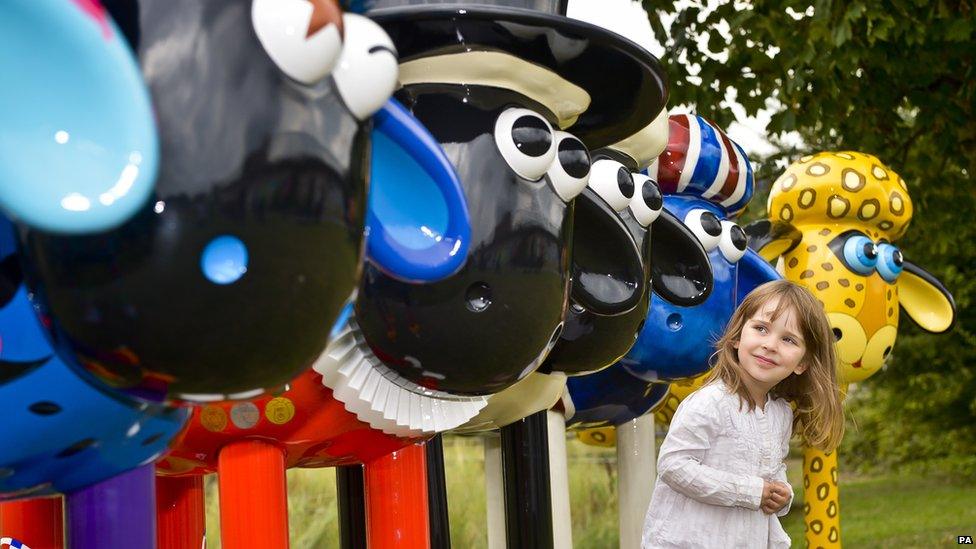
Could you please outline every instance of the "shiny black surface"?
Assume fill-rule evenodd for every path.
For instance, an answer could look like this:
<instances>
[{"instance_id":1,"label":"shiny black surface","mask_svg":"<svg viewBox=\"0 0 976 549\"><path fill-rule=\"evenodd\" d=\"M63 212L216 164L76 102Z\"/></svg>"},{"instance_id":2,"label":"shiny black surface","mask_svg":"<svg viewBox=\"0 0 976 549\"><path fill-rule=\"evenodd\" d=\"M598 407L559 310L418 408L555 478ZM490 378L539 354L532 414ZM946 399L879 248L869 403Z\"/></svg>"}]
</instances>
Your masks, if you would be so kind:
<instances>
[{"instance_id":1,"label":"shiny black surface","mask_svg":"<svg viewBox=\"0 0 976 549\"><path fill-rule=\"evenodd\" d=\"M654 238L652 249L651 278L654 292L671 303L683 306L693 306L702 303L707 299L713 288L713 277L708 256L692 232L667 210L662 210L661 215L651 225ZM696 245L689 244L689 239L693 240Z\"/></svg>"},{"instance_id":2,"label":"shiny black surface","mask_svg":"<svg viewBox=\"0 0 976 549\"><path fill-rule=\"evenodd\" d=\"M642 227L625 211L617 214L591 189L587 188L576 200L573 239L572 276L571 294L574 301L585 308L602 315L620 314L633 309L648 292L649 241L646 229ZM624 217L631 222L625 224Z\"/></svg>"},{"instance_id":3,"label":"shiny black surface","mask_svg":"<svg viewBox=\"0 0 976 549\"><path fill-rule=\"evenodd\" d=\"M639 225L630 214L629 209L619 214L630 236L639 248L645 278L633 307L614 314L600 314L596 309L584 306L583 301L575 301L567 311L561 336L540 370L544 372L560 371L572 375L591 373L609 366L628 352L635 342L648 313L651 296L650 271L656 273L655 283L672 289L667 296L668 301L686 303L700 303L707 297L712 285L711 269L708 256L693 233L666 211L647 229ZM607 233L594 230L595 225L584 225L583 206L588 195L587 191L577 200L574 230L574 262L582 247L603 245L618 262L624 261L623 247L609 248ZM672 278L693 275L693 279L680 284L671 283ZM574 277L573 292L576 297L577 285Z\"/></svg>"},{"instance_id":4,"label":"shiny black surface","mask_svg":"<svg viewBox=\"0 0 976 549\"><path fill-rule=\"evenodd\" d=\"M366 263L356 306L356 315L366 340L378 357L399 374L426 387L464 394L489 394L505 388L533 370L561 323L568 288L572 209L557 196L545 178L533 182L522 178L509 168L494 142L493 131L498 114L512 105L531 108L520 95L502 90L472 86L422 85L401 90L396 97L423 122L438 141L457 170L468 202L472 230L469 260L459 272L441 282L421 285L399 282Z\"/></svg>"},{"instance_id":5,"label":"shiny black surface","mask_svg":"<svg viewBox=\"0 0 976 549\"><path fill-rule=\"evenodd\" d=\"M546 411L540 411L500 429L504 488L507 547L524 548L543 549L553 547L552 508Z\"/></svg>"},{"instance_id":6,"label":"shiny black surface","mask_svg":"<svg viewBox=\"0 0 976 549\"><path fill-rule=\"evenodd\" d=\"M548 68L586 91L591 97L591 105L567 131L581 139L591 150L618 142L646 127L662 109L667 100L667 86L665 73L658 60L634 43L613 32L581 21L539 11L509 7L472 4L447 6L433 4L394 7L372 10L369 15L386 30L396 45L402 62L435 54L441 55L476 50L502 51L539 66Z\"/></svg>"},{"instance_id":7,"label":"shiny black surface","mask_svg":"<svg viewBox=\"0 0 976 549\"><path fill-rule=\"evenodd\" d=\"M572 302L564 317L564 326L559 339L539 371L546 372L558 371L570 374L580 374L595 371L610 365L630 349L647 313L650 295L649 269L651 240L646 229L636 222L627 209L617 215L589 188L576 201L574 232ZM599 286L586 286L587 279L603 280ZM626 300L617 298L625 290Z\"/></svg>"},{"instance_id":8,"label":"shiny black surface","mask_svg":"<svg viewBox=\"0 0 976 549\"><path fill-rule=\"evenodd\" d=\"M138 57L153 100L161 143L161 164L155 195L135 217L114 231L88 236L62 236L24 229L20 237L34 267L28 279L54 320L55 342L87 370L114 386L161 398L191 398L187 394L231 394L280 386L309 365L324 349L330 325L354 287L361 247L369 134L344 107L329 79L312 89L285 78L263 50L253 31L249 2L229 1L162 0L122 3L139 15L125 26L126 36L138 38ZM230 234L245 243L249 259L246 273L234 283L219 286L206 278L201 269L201 252L213 238Z\"/></svg>"},{"instance_id":9,"label":"shiny black surface","mask_svg":"<svg viewBox=\"0 0 976 549\"><path fill-rule=\"evenodd\" d=\"M365 503L364 474L363 466L358 464L336 467L336 489L338 513L339 545L342 549L367 549L367 537Z\"/></svg>"},{"instance_id":10,"label":"shiny black surface","mask_svg":"<svg viewBox=\"0 0 976 549\"><path fill-rule=\"evenodd\" d=\"M445 467L442 434L437 434L424 444L426 460L428 488L428 510L430 534L430 549L450 549L451 545Z\"/></svg>"}]
</instances>

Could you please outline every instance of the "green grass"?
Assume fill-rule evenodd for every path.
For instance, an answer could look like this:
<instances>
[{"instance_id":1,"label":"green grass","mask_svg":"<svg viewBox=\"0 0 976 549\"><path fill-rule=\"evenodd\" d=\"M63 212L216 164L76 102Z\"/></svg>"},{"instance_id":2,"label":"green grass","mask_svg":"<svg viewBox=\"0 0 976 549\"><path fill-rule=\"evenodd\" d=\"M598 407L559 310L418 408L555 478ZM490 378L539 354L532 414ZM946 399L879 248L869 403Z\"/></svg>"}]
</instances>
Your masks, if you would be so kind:
<instances>
[{"instance_id":1,"label":"green grass","mask_svg":"<svg viewBox=\"0 0 976 549\"><path fill-rule=\"evenodd\" d=\"M840 482L841 542L848 547L923 548L956 546L956 536L961 535L976 536L976 485L971 481L941 478L936 476L921 477L895 476L869 477L846 477L842 475ZM789 515L783 519L784 527L793 539L795 547L802 547L804 536L801 464L791 463L790 479L797 497Z\"/></svg>"},{"instance_id":2,"label":"green grass","mask_svg":"<svg viewBox=\"0 0 976 549\"><path fill-rule=\"evenodd\" d=\"M868 477L845 476L841 475L842 541L846 547L923 548L956 546L956 535L976 535L976 485L970 482L931 476L921 477L896 476ZM615 548L618 542L617 517L616 455L614 449L585 446L574 438L567 442L574 544L576 548ZM452 545L458 548L481 548L487 546L483 445L479 437L446 437L445 452ZM293 470L288 472L290 532L292 547L298 549L339 547L334 470L319 470ZM804 547L800 460L791 460L788 475L797 495L790 514L783 519L783 525L794 541L794 547ZM217 514L216 479L207 478L208 548L220 548Z\"/></svg>"}]
</instances>

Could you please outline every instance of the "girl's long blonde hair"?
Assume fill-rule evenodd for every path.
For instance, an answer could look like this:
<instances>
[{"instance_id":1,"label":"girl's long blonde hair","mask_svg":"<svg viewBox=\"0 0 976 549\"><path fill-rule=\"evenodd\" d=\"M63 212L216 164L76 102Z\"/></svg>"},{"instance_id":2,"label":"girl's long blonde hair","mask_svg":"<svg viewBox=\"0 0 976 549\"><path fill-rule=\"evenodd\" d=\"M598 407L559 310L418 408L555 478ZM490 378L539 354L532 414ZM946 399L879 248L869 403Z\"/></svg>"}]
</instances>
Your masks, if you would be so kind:
<instances>
[{"instance_id":1,"label":"girl's long blonde hair","mask_svg":"<svg viewBox=\"0 0 976 549\"><path fill-rule=\"evenodd\" d=\"M769 391L773 398L781 397L795 404L793 432L801 437L807 445L828 452L835 450L843 437L844 421L836 370L837 366L833 334L822 305L806 288L787 280L779 280L760 285L744 299L731 318L725 333L716 344L717 352L713 355L714 367L707 383L720 379L752 409L757 405L740 378L740 372L735 344L739 341L745 323L773 299L777 300L777 306L772 315L772 321L789 310L794 314L806 347L801 363L807 367L800 375L792 373Z\"/></svg>"}]
</instances>

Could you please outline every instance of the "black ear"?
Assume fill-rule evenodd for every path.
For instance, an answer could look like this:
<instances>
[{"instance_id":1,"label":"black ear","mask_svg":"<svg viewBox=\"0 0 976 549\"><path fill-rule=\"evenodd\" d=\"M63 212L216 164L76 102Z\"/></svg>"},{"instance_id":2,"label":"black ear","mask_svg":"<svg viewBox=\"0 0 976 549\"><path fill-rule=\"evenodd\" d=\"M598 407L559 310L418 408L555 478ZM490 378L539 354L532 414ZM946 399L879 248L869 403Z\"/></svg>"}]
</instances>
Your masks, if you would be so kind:
<instances>
[{"instance_id":1,"label":"black ear","mask_svg":"<svg viewBox=\"0 0 976 549\"><path fill-rule=\"evenodd\" d=\"M616 315L632 310L647 290L647 281L641 254L637 244L626 225L615 211L590 188L586 188L574 201L574 212L572 258L572 296L575 301L593 312L604 315Z\"/></svg>"},{"instance_id":2,"label":"black ear","mask_svg":"<svg viewBox=\"0 0 976 549\"><path fill-rule=\"evenodd\" d=\"M778 257L790 251L798 245L802 238L801 232L789 223L781 222L773 222L769 220L760 220L749 224L744 228L748 241L748 246L770 263L774 263Z\"/></svg>"},{"instance_id":3,"label":"black ear","mask_svg":"<svg viewBox=\"0 0 976 549\"><path fill-rule=\"evenodd\" d=\"M713 287L713 276L708 255L695 235L680 221L666 210L662 210L660 216L651 224L651 277L653 290L661 297L674 304L684 306L698 305L707 299Z\"/></svg>"}]
</instances>

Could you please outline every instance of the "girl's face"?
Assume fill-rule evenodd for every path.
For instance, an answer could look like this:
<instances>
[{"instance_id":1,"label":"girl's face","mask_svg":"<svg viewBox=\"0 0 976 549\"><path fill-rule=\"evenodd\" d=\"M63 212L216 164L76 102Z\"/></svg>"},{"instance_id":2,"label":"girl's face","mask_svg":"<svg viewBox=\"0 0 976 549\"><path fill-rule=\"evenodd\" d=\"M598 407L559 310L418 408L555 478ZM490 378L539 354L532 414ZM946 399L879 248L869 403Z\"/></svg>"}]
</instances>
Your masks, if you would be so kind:
<instances>
[{"instance_id":1,"label":"girl's face","mask_svg":"<svg viewBox=\"0 0 976 549\"><path fill-rule=\"evenodd\" d=\"M778 305L778 298L774 298L765 304L750 318L746 320L738 341L733 344L736 349L743 382L750 388L766 392L792 373L801 374L807 366L800 364L807 350L793 310L785 310L773 321L772 316Z\"/></svg>"}]
</instances>

